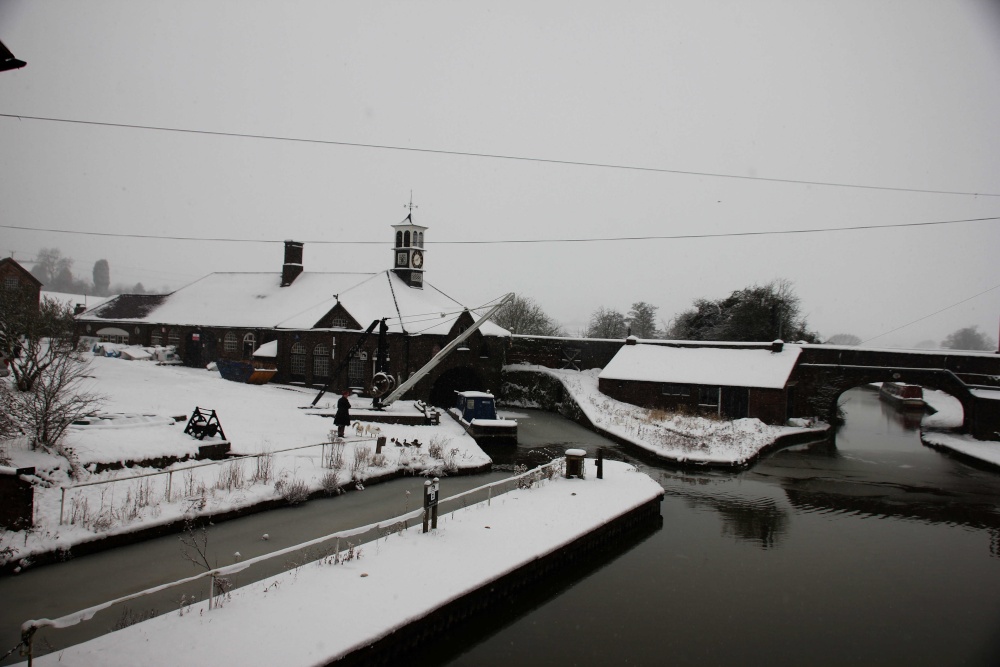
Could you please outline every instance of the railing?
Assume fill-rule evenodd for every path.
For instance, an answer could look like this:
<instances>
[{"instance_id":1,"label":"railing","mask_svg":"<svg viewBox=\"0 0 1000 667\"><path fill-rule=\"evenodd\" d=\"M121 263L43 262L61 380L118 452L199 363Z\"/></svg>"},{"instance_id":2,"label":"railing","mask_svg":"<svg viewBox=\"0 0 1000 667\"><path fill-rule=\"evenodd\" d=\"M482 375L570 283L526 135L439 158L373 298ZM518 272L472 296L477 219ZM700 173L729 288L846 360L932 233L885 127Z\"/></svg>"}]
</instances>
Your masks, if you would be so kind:
<instances>
[{"instance_id":1,"label":"railing","mask_svg":"<svg viewBox=\"0 0 1000 667\"><path fill-rule=\"evenodd\" d=\"M321 448L320 457L321 467L327 467L326 447L334 444L329 442L319 443L281 449L249 455L230 457L222 460L212 461L161 471L111 479L77 484L61 488L59 525L63 525L65 521L65 506L67 491L88 487L128 482L167 475L167 480L164 495L166 502L171 502L172 498L173 477L174 473L182 473L210 466L223 466L250 459L258 459L275 454L318 447ZM345 439L343 443L367 441L367 439Z\"/></svg>"},{"instance_id":2,"label":"railing","mask_svg":"<svg viewBox=\"0 0 1000 667\"><path fill-rule=\"evenodd\" d=\"M152 598L167 591L183 588L189 591L194 585L207 586L208 610L221 606L235 586L233 577L253 567L260 566L280 558L298 557L284 562L285 566L257 576L253 581L298 567L308 562L320 561L329 564L338 564L353 558L359 546L404 530L423 515L424 509L419 508L386 520L352 529L343 530L282 549L110 600L54 619L34 619L26 621L21 625L22 655L27 655L30 666L36 633L43 628L66 629L90 620L100 613L118 605L144 598ZM441 499L439 504L443 522L451 512L484 501L488 504L507 493L520 488L528 488L562 473L566 459L559 458L531 470L516 470L516 475ZM193 594L189 599L185 593L180 599L178 613L185 613L185 609L198 602L198 596ZM132 622L156 616L155 612L148 615L140 614ZM131 623L119 621L109 632ZM122 611L122 618L130 616L128 608ZM55 650L51 643L45 642L51 650ZM80 636L78 641L89 638Z\"/></svg>"}]
</instances>

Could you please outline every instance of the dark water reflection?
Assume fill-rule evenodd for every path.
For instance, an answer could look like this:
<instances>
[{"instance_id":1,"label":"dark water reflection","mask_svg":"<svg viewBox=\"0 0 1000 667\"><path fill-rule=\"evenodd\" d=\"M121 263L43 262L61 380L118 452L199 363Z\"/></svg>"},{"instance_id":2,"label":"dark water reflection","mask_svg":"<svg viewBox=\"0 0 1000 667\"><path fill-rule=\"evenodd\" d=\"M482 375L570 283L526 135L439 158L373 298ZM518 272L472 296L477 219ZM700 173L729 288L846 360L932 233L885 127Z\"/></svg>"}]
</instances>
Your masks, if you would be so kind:
<instances>
[{"instance_id":1,"label":"dark water reflection","mask_svg":"<svg viewBox=\"0 0 1000 667\"><path fill-rule=\"evenodd\" d=\"M1000 665L1000 472L964 463L922 445L910 419L892 412L873 392L859 389L844 394L847 421L833 441L779 451L742 473L678 471L636 458L588 431L549 415L533 413L520 427L521 445L507 463L526 462L572 447L612 447L615 456L635 462L664 486L663 527L585 571L555 583L525 607L505 611L418 657L425 664L472 665L603 664L674 665Z\"/></svg>"}]
</instances>

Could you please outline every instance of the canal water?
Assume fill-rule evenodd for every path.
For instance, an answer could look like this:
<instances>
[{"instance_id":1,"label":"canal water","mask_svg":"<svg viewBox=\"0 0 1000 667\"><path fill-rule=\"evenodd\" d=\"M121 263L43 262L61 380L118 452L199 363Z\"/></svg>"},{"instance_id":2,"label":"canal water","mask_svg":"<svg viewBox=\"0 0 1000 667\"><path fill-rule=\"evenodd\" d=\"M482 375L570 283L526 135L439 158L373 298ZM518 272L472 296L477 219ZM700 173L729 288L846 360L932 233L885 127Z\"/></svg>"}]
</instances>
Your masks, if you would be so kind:
<instances>
[{"instance_id":1,"label":"canal water","mask_svg":"<svg viewBox=\"0 0 1000 667\"><path fill-rule=\"evenodd\" d=\"M491 450L499 470L542 463L574 446L633 462L664 486L661 522L600 558L567 570L523 596L514 607L497 610L413 656L412 664L435 665L797 665L1000 665L1000 472L959 461L920 444L917 420L900 415L869 391L857 389L843 395L846 422L831 441L782 449L740 473L674 469L613 443L554 414L525 410L519 426L519 447ZM0 650L17 643L17 627L25 618L51 617L199 571L181 556L177 535L0 578ZM209 529L212 562L230 562L236 550L245 558L412 509L424 480L410 477L340 497L226 522ZM442 479L442 493L451 494L503 476L499 471L486 476ZM79 641L98 626L96 620L65 632L64 641ZM173 598L151 602L161 613L177 603Z\"/></svg>"},{"instance_id":2,"label":"canal water","mask_svg":"<svg viewBox=\"0 0 1000 667\"><path fill-rule=\"evenodd\" d=\"M592 453L601 445L634 462L660 482L664 489L663 524L600 562L539 590L518 608L499 613L420 656L424 663L457 666L522 665L935 665L1000 665L1000 471L958 461L920 443L917 422L879 401L875 392L856 388L841 398L847 419L832 442L780 450L741 473L676 470L645 461L583 429L543 413L530 413L520 428L521 449L516 456L525 462L566 446L581 446Z\"/></svg>"}]
</instances>

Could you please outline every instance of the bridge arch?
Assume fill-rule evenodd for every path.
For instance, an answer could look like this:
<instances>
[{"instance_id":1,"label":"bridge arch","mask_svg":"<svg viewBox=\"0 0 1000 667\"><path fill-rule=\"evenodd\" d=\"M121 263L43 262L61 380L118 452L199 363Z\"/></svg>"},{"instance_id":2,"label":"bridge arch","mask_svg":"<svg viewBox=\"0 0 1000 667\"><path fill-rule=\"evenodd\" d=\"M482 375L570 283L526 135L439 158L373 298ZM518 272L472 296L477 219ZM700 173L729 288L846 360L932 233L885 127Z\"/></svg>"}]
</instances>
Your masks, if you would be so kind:
<instances>
[{"instance_id":1,"label":"bridge arch","mask_svg":"<svg viewBox=\"0 0 1000 667\"><path fill-rule=\"evenodd\" d=\"M842 366L818 366L802 365L800 371L812 370L799 375L802 386L800 390L810 395L808 401L818 416L834 421L840 396L847 390L872 383L895 382L919 385L926 388L935 389L951 395L961 403L963 411L963 430L970 431L975 409L975 399L965 384L951 371L936 369Z\"/></svg>"}]
</instances>

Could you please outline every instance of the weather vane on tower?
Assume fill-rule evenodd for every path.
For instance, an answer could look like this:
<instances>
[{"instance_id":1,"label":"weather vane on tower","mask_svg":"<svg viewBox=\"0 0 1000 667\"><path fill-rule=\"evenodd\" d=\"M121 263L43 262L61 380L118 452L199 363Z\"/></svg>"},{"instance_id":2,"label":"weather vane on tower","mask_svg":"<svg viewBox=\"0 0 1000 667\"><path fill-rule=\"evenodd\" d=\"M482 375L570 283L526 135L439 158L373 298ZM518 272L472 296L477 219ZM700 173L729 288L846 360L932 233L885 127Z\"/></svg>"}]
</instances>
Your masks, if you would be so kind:
<instances>
[{"instance_id":1,"label":"weather vane on tower","mask_svg":"<svg viewBox=\"0 0 1000 667\"><path fill-rule=\"evenodd\" d=\"M408 208L410 212L407 217L412 217L412 211L420 206L418 206L413 203L412 192L412 188L410 194L410 199L409 204L404 204L404 208Z\"/></svg>"}]
</instances>

